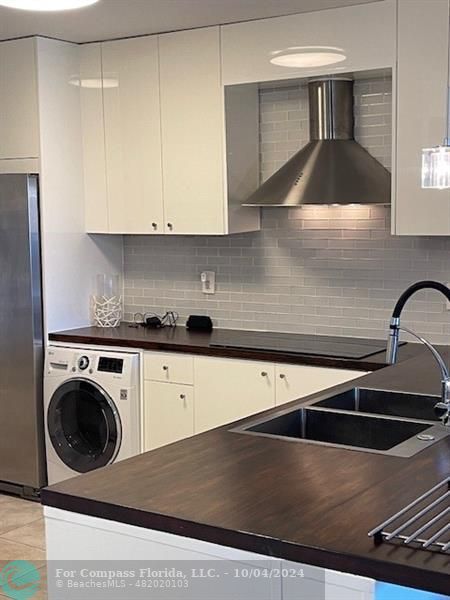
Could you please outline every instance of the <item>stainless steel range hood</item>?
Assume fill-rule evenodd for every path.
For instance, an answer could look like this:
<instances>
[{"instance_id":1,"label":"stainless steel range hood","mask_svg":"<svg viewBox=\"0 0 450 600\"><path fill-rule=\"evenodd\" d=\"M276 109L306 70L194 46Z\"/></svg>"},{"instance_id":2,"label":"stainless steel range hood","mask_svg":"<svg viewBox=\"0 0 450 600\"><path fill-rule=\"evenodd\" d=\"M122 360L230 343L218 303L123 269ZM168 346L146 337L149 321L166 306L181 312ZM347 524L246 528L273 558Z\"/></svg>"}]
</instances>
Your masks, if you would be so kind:
<instances>
[{"instance_id":1,"label":"stainless steel range hood","mask_svg":"<svg viewBox=\"0 0 450 600\"><path fill-rule=\"evenodd\" d=\"M391 175L382 165L354 140L353 89L353 81L346 79L325 79L310 81L309 86L310 129L310 142L300 150L284 165L255 191L242 205L247 206L296 206L308 204L330 205L335 204L389 204L391 193Z\"/></svg>"}]
</instances>

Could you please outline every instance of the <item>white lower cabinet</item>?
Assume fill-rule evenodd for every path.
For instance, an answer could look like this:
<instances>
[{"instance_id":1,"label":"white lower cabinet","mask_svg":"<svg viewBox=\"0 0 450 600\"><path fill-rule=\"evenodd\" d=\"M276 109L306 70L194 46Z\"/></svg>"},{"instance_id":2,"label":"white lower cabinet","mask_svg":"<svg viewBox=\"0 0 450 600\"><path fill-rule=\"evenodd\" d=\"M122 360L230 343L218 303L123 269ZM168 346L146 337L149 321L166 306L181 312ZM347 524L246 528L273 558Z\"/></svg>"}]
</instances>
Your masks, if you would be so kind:
<instances>
[{"instance_id":1,"label":"white lower cabinet","mask_svg":"<svg viewBox=\"0 0 450 600\"><path fill-rule=\"evenodd\" d=\"M294 400L351 380L366 375L366 372L350 370L328 368L299 365L278 364L275 366L276 376L276 405L280 405Z\"/></svg>"},{"instance_id":2,"label":"white lower cabinet","mask_svg":"<svg viewBox=\"0 0 450 600\"><path fill-rule=\"evenodd\" d=\"M371 579L309 565L305 565L283 560L282 567L284 576L282 580L282 600L298 600L304 598L326 600L371 600L375 598L375 581ZM299 578L291 575L297 571L303 567L303 577Z\"/></svg>"},{"instance_id":3,"label":"white lower cabinet","mask_svg":"<svg viewBox=\"0 0 450 600\"><path fill-rule=\"evenodd\" d=\"M246 417L366 375L361 371L307 366L215 357L206 357L187 354L155 351L144 353L144 450L150 450Z\"/></svg>"},{"instance_id":4,"label":"white lower cabinet","mask_svg":"<svg viewBox=\"0 0 450 600\"><path fill-rule=\"evenodd\" d=\"M144 410L144 450L147 451L185 438L194 434L194 395L192 386L158 382L154 381L145 381L144 388L145 405Z\"/></svg>"},{"instance_id":5,"label":"white lower cabinet","mask_svg":"<svg viewBox=\"0 0 450 600\"><path fill-rule=\"evenodd\" d=\"M275 406L275 368L274 364L266 362L205 357L199 357L194 360L194 383L196 392L195 405L195 432L199 433L270 408Z\"/></svg>"},{"instance_id":6,"label":"white lower cabinet","mask_svg":"<svg viewBox=\"0 0 450 600\"><path fill-rule=\"evenodd\" d=\"M196 583L192 569L203 569L204 578L209 576L212 580L209 597L215 597L264 598L268 600L290 600L309 599L332 600L373 600L375 596L375 581L367 578L279 559L199 540L66 511L46 506L44 510L46 533L47 559L50 565L65 566L59 561L98 561L135 561L145 561L146 566L157 560L160 568L173 567L186 573L189 581L189 590L185 597L193 597ZM61 590L56 587L53 572L49 570L49 600L61 598ZM256 577L257 570L272 569L270 577ZM190 561L199 561L197 567ZM208 597L199 593L197 597Z\"/></svg>"}]
</instances>

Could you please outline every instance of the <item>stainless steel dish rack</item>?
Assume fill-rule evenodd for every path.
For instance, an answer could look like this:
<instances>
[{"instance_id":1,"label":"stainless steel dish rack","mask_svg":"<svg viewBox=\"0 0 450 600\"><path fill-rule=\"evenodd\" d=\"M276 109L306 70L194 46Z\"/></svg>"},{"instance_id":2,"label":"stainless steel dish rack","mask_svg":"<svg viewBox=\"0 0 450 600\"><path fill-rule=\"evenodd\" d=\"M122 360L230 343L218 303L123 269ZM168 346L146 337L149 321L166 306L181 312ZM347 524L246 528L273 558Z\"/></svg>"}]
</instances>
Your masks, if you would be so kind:
<instances>
[{"instance_id":1,"label":"stainless steel dish rack","mask_svg":"<svg viewBox=\"0 0 450 600\"><path fill-rule=\"evenodd\" d=\"M450 477L448 477L402 509L384 522L369 532L369 536L374 538L375 543L389 542L399 545L405 545L415 548L420 548L443 553L450 553Z\"/></svg>"}]
</instances>

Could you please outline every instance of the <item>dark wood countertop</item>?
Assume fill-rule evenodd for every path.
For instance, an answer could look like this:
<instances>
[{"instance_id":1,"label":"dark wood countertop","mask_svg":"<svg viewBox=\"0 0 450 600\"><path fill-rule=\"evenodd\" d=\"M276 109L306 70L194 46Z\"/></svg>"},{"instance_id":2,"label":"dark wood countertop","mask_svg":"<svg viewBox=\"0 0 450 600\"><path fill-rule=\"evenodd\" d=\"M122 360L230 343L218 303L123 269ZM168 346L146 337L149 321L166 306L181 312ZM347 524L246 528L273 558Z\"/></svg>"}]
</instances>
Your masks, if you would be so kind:
<instances>
[{"instance_id":1,"label":"dark wood countertop","mask_svg":"<svg viewBox=\"0 0 450 600\"><path fill-rule=\"evenodd\" d=\"M279 362L366 371L371 371L385 367L385 351L360 359L354 359L314 355L273 350L267 351L227 347L214 347L210 345L222 331L232 334L237 343L242 343L251 336L253 338L263 336L267 339L273 338L273 347L275 348L283 334L237 330L216 330L211 333L191 332L184 327L178 326L174 328L148 329L141 326L135 327L123 322L118 328L107 328L89 327L52 333L48 336L50 340L70 344L87 344L116 347L123 347L176 352L185 352L203 355ZM417 344L408 344L400 348L400 359L404 360L417 355ZM326 351L327 344L331 355L335 345L345 338L326 336L315 336L322 341ZM303 340L310 340L312 336L298 335L298 348L301 349Z\"/></svg>"},{"instance_id":2,"label":"dark wood countertop","mask_svg":"<svg viewBox=\"0 0 450 600\"><path fill-rule=\"evenodd\" d=\"M243 435L229 431L228 425L53 486L42 491L43 504L67 510L282 558L351 573L397 584L447 594L450 588L450 556L384 544L377 546L367 536L368 531L450 473L450 436L408 459L357 451ZM414 358L371 374L358 381L370 387L439 394L440 375L432 357L425 349ZM348 389L351 383L337 388Z\"/></svg>"}]
</instances>

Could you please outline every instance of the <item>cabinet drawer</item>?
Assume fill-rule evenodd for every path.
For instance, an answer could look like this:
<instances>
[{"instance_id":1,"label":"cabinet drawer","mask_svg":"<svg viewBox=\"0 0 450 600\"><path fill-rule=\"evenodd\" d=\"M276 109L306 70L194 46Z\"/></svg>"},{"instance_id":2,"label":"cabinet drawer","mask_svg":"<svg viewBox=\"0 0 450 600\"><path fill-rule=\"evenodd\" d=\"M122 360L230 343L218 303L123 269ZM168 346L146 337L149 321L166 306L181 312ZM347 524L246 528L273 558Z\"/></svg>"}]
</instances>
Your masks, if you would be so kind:
<instances>
[{"instance_id":1,"label":"cabinet drawer","mask_svg":"<svg viewBox=\"0 0 450 600\"><path fill-rule=\"evenodd\" d=\"M146 352L144 355L144 379L170 383L177 383L193 385L193 364L194 358L190 355L178 354L159 352Z\"/></svg>"},{"instance_id":2,"label":"cabinet drawer","mask_svg":"<svg viewBox=\"0 0 450 600\"><path fill-rule=\"evenodd\" d=\"M150 381L146 381L144 387L144 450L147 451L191 436L194 432L194 389L190 386Z\"/></svg>"},{"instance_id":3,"label":"cabinet drawer","mask_svg":"<svg viewBox=\"0 0 450 600\"><path fill-rule=\"evenodd\" d=\"M340 369L328 368L299 365L276 364L276 404L279 405L315 393L356 378L364 376L368 372Z\"/></svg>"}]
</instances>

